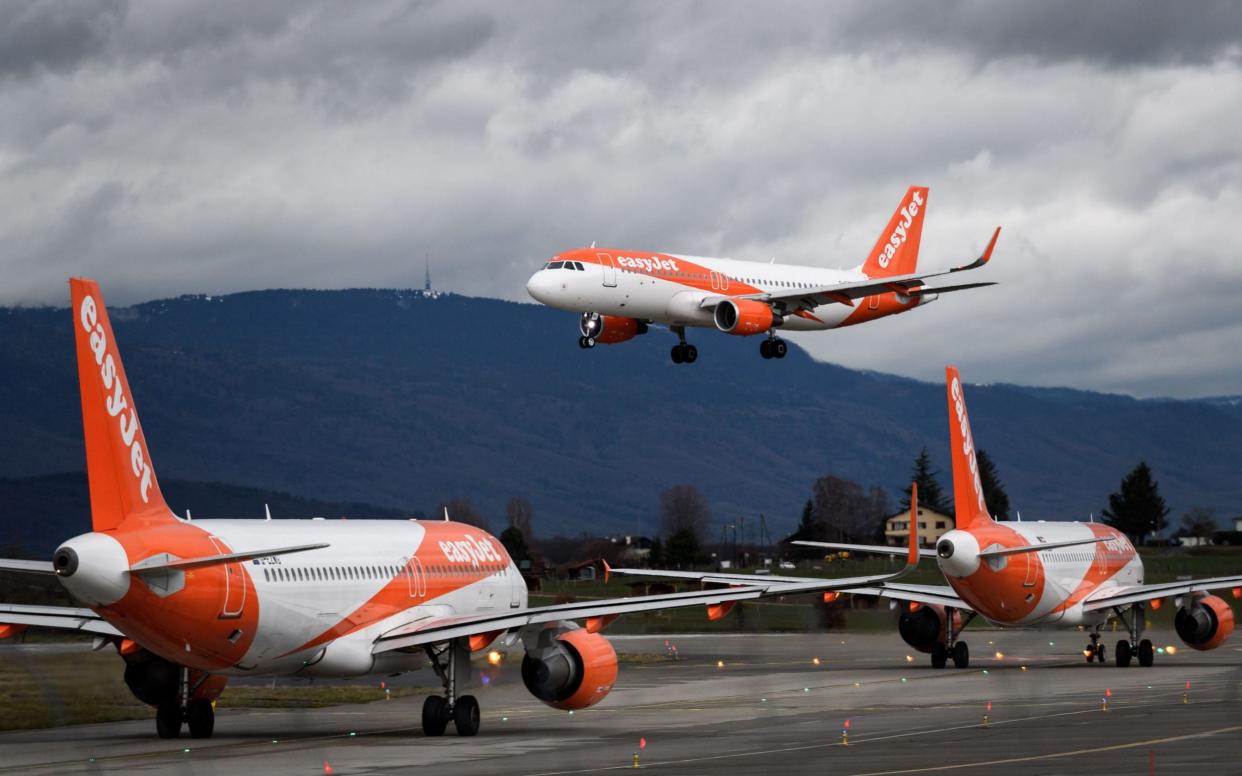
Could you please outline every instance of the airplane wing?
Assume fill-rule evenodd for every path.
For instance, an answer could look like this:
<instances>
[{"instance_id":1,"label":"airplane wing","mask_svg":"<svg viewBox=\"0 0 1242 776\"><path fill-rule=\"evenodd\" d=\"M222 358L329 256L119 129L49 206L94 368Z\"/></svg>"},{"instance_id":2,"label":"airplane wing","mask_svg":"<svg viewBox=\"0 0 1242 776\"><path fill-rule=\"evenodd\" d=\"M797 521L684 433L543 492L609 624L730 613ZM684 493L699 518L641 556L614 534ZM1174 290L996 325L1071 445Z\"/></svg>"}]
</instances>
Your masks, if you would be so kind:
<instances>
[{"instance_id":1,"label":"airplane wing","mask_svg":"<svg viewBox=\"0 0 1242 776\"><path fill-rule=\"evenodd\" d=\"M7 604L0 604L0 624L24 625L76 631L111 636L123 636L123 634L90 609L69 607Z\"/></svg>"},{"instance_id":2,"label":"airplane wing","mask_svg":"<svg viewBox=\"0 0 1242 776\"><path fill-rule=\"evenodd\" d=\"M1242 587L1242 576L1232 576L1142 585L1123 586L1098 590L1088 595L1084 600L1083 607L1085 611L1097 611L1158 598L1226 588Z\"/></svg>"},{"instance_id":3,"label":"airplane wing","mask_svg":"<svg viewBox=\"0 0 1242 776\"><path fill-rule=\"evenodd\" d=\"M810 578L775 578L758 575L715 575L692 572L655 572L660 576L672 576L706 582L718 582L730 586L706 590L580 602L479 614L428 618L399 627L380 636L372 646L373 654L421 646L479 634L502 632L560 620L588 619L588 629L596 630L622 614L705 605L711 618L723 616L737 601L772 596L806 592L830 591L870 585L880 585L910 573L918 564L917 532L911 532L906 564L893 573L834 579ZM605 563L605 573L647 573L638 569L613 571Z\"/></svg>"},{"instance_id":4,"label":"airplane wing","mask_svg":"<svg viewBox=\"0 0 1242 776\"><path fill-rule=\"evenodd\" d=\"M964 611L975 611L962 600L951 587L944 585L924 585L887 583L882 585L841 591L854 595L867 595L888 598L894 600L950 607Z\"/></svg>"},{"instance_id":5,"label":"airplane wing","mask_svg":"<svg viewBox=\"0 0 1242 776\"><path fill-rule=\"evenodd\" d=\"M991 282L972 283L945 287L940 289L922 287L926 279L968 270L982 266L990 260L1000 232L998 226L983 253L971 263L945 270L866 279L857 281L810 288L785 290L733 296L714 296L704 299L699 306L704 309L711 309L727 299L751 300L784 305L788 314L797 310L812 310L820 305L838 303L853 307L857 299L877 294L893 292L908 296L920 296L975 288L995 284Z\"/></svg>"}]
</instances>

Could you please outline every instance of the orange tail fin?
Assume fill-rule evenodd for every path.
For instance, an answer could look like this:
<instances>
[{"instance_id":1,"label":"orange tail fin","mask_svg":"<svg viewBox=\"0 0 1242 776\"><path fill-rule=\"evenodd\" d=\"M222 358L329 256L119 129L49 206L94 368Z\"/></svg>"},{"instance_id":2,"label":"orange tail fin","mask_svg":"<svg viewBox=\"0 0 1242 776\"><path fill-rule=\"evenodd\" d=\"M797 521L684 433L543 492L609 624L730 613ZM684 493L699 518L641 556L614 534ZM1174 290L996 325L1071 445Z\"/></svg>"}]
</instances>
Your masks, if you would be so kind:
<instances>
[{"instance_id":1,"label":"orange tail fin","mask_svg":"<svg viewBox=\"0 0 1242 776\"><path fill-rule=\"evenodd\" d=\"M981 480L979 474L975 447L959 373L955 367L947 366L946 371L955 515L957 528L969 529L993 522L985 502Z\"/></svg>"},{"instance_id":2,"label":"orange tail fin","mask_svg":"<svg viewBox=\"0 0 1242 776\"><path fill-rule=\"evenodd\" d=\"M99 287L95 281L73 278L70 282L93 528L97 531L113 530L128 518L136 516L174 519L161 494L147 446Z\"/></svg>"},{"instance_id":3,"label":"orange tail fin","mask_svg":"<svg viewBox=\"0 0 1242 776\"><path fill-rule=\"evenodd\" d=\"M929 190L925 187L912 186L908 190L861 268L862 272L869 277L882 277L909 274L916 271L922 228Z\"/></svg>"}]
</instances>

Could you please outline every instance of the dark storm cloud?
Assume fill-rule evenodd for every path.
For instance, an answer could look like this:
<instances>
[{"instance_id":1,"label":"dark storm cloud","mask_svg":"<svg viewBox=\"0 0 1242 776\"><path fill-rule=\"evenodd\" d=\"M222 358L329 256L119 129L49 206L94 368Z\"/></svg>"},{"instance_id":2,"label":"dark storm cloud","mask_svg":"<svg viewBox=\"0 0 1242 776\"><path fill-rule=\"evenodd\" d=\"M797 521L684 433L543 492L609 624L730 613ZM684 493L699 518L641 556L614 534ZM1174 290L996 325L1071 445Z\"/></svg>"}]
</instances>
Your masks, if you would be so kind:
<instances>
[{"instance_id":1,"label":"dark storm cloud","mask_svg":"<svg viewBox=\"0 0 1242 776\"><path fill-rule=\"evenodd\" d=\"M1066 384L1146 394L1237 393L1242 367L1217 355L1242 330L1231 224L1242 205L1242 142L1236 134L1242 95L1238 48L1240 11L1225 3L621 3L536 2L200 3L1 5L0 237L5 245L0 302L62 302L65 275L98 274L116 303L196 291L215 293L273 286L417 285L428 253L438 286L519 300L532 265L555 251L591 243L835 266L857 265L907 184L933 185L922 262L938 267L970 257L998 222L1006 227L996 260L983 273L1003 285L889 321L801 339L817 355L851 365L936 379L945 336L971 380Z\"/></svg>"},{"instance_id":2,"label":"dark storm cloud","mask_svg":"<svg viewBox=\"0 0 1242 776\"><path fill-rule=\"evenodd\" d=\"M39 0L15 1L0 4L0 76L26 76L42 71L64 72L97 55L105 48L110 34L122 19L125 6L123 0L80 0L76 2L47 2Z\"/></svg>"}]
</instances>

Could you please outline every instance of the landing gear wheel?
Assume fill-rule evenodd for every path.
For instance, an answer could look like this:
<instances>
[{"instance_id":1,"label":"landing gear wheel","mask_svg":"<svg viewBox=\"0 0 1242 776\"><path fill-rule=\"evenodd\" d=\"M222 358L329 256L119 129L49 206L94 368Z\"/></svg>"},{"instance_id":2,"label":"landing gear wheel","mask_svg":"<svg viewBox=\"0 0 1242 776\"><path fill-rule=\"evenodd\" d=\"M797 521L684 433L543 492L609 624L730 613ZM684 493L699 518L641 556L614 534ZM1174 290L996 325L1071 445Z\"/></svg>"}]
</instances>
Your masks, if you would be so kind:
<instances>
[{"instance_id":1,"label":"landing gear wheel","mask_svg":"<svg viewBox=\"0 0 1242 776\"><path fill-rule=\"evenodd\" d=\"M697 349L693 344L688 344L684 346L683 358L684 356L684 362L688 364L694 363L697 359Z\"/></svg>"},{"instance_id":2,"label":"landing gear wheel","mask_svg":"<svg viewBox=\"0 0 1242 776\"><path fill-rule=\"evenodd\" d=\"M589 343L589 339L584 336L580 336L578 341L579 347L583 349L587 349L591 347Z\"/></svg>"},{"instance_id":3,"label":"landing gear wheel","mask_svg":"<svg viewBox=\"0 0 1242 776\"><path fill-rule=\"evenodd\" d=\"M966 642L959 641L954 644L952 651L952 657L955 668L967 668L969 665L969 650Z\"/></svg>"},{"instance_id":4,"label":"landing gear wheel","mask_svg":"<svg viewBox=\"0 0 1242 776\"><path fill-rule=\"evenodd\" d=\"M1132 649L1129 640L1122 640L1117 643L1114 654L1116 665L1121 668L1129 667L1132 655Z\"/></svg>"},{"instance_id":5,"label":"landing gear wheel","mask_svg":"<svg viewBox=\"0 0 1242 776\"><path fill-rule=\"evenodd\" d=\"M1147 639L1143 639L1138 646L1138 662L1141 667L1152 667L1154 660L1154 648L1152 642Z\"/></svg>"},{"instance_id":6,"label":"landing gear wheel","mask_svg":"<svg viewBox=\"0 0 1242 776\"><path fill-rule=\"evenodd\" d=\"M425 699L422 712L422 728L425 736L432 737L440 736L444 734L448 721L447 700L440 696L430 696Z\"/></svg>"},{"instance_id":7,"label":"landing gear wheel","mask_svg":"<svg viewBox=\"0 0 1242 776\"><path fill-rule=\"evenodd\" d=\"M671 358L674 364L682 364L685 358L683 346L679 344L674 346L671 351Z\"/></svg>"},{"instance_id":8,"label":"landing gear wheel","mask_svg":"<svg viewBox=\"0 0 1242 776\"><path fill-rule=\"evenodd\" d=\"M1096 650L1096 657L1098 662L1102 664L1106 662L1106 648L1104 644L1098 644Z\"/></svg>"},{"instance_id":9,"label":"landing gear wheel","mask_svg":"<svg viewBox=\"0 0 1242 776\"><path fill-rule=\"evenodd\" d=\"M162 703L157 707L156 720L157 733L160 739L174 739L180 736L183 719L181 707L176 701Z\"/></svg>"},{"instance_id":10,"label":"landing gear wheel","mask_svg":"<svg viewBox=\"0 0 1242 776\"><path fill-rule=\"evenodd\" d=\"M186 710L186 720L189 731L192 738L201 739L210 738L214 730L214 709L210 701L203 698L198 698L190 701Z\"/></svg>"},{"instance_id":11,"label":"landing gear wheel","mask_svg":"<svg viewBox=\"0 0 1242 776\"><path fill-rule=\"evenodd\" d=\"M782 339L777 339L772 342L771 348L773 357L778 359L782 359L786 356L787 350L787 344Z\"/></svg>"},{"instance_id":12,"label":"landing gear wheel","mask_svg":"<svg viewBox=\"0 0 1242 776\"><path fill-rule=\"evenodd\" d=\"M942 669L946 666L948 658L948 651L945 645L941 642L937 641L931 648L931 664L934 669Z\"/></svg>"},{"instance_id":13,"label":"landing gear wheel","mask_svg":"<svg viewBox=\"0 0 1242 776\"><path fill-rule=\"evenodd\" d=\"M766 339L761 342L759 350L760 350L760 355L765 359L771 359L773 356L771 348L772 341Z\"/></svg>"},{"instance_id":14,"label":"landing gear wheel","mask_svg":"<svg viewBox=\"0 0 1242 776\"><path fill-rule=\"evenodd\" d=\"M474 696L466 695L458 698L453 711L453 716L457 735L465 737L475 736L478 732L480 724L480 712L479 705Z\"/></svg>"}]
</instances>

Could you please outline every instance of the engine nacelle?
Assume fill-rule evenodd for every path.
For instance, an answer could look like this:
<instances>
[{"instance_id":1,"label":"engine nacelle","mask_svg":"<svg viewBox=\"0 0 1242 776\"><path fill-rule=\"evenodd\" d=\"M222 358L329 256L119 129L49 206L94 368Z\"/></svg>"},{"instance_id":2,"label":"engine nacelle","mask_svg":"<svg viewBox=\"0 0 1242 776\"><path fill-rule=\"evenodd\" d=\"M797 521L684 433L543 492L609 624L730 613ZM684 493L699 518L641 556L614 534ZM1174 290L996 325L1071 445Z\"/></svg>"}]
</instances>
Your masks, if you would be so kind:
<instances>
[{"instance_id":1,"label":"engine nacelle","mask_svg":"<svg viewBox=\"0 0 1242 776\"><path fill-rule=\"evenodd\" d=\"M913 610L909 607L904 607L898 623L899 633L904 641L913 648L924 653L930 653L934 644L945 642L947 617L944 607L935 605L915 604ZM961 628L961 617L959 612L955 610L953 615L955 632Z\"/></svg>"},{"instance_id":2,"label":"engine nacelle","mask_svg":"<svg viewBox=\"0 0 1242 776\"><path fill-rule=\"evenodd\" d=\"M521 673L524 684L536 698L557 709L572 710L587 708L603 700L611 690L617 677L617 657L614 649L604 636L575 627L566 630L548 629L539 632L534 648L528 648L522 663Z\"/></svg>"},{"instance_id":3,"label":"engine nacelle","mask_svg":"<svg viewBox=\"0 0 1242 776\"><path fill-rule=\"evenodd\" d=\"M176 701L180 694L181 667L144 649L139 648L124 656L125 660L124 680L135 697L143 703L154 706ZM216 674L205 676L203 672L196 670L189 670L189 684L192 689L191 698L203 698L213 701L218 698L227 683L228 677Z\"/></svg>"},{"instance_id":4,"label":"engine nacelle","mask_svg":"<svg viewBox=\"0 0 1242 776\"><path fill-rule=\"evenodd\" d=\"M714 323L720 331L739 336L746 336L763 333L771 329L776 319L770 306L764 303L750 300L735 300L729 299L716 304L714 314Z\"/></svg>"},{"instance_id":5,"label":"engine nacelle","mask_svg":"<svg viewBox=\"0 0 1242 776\"><path fill-rule=\"evenodd\" d=\"M1189 646L1197 650L1212 650L1222 645L1234 629L1235 620L1233 611L1229 604L1219 597L1209 595L1198 599L1192 603L1179 609L1175 616L1175 629L1181 639Z\"/></svg>"},{"instance_id":6,"label":"engine nacelle","mask_svg":"<svg viewBox=\"0 0 1242 776\"><path fill-rule=\"evenodd\" d=\"M647 323L633 318L618 316L601 315L597 313L583 313L580 320L580 333L585 337L594 338L597 343L608 344L614 344L630 340L636 336L647 333L648 327Z\"/></svg>"}]
</instances>

